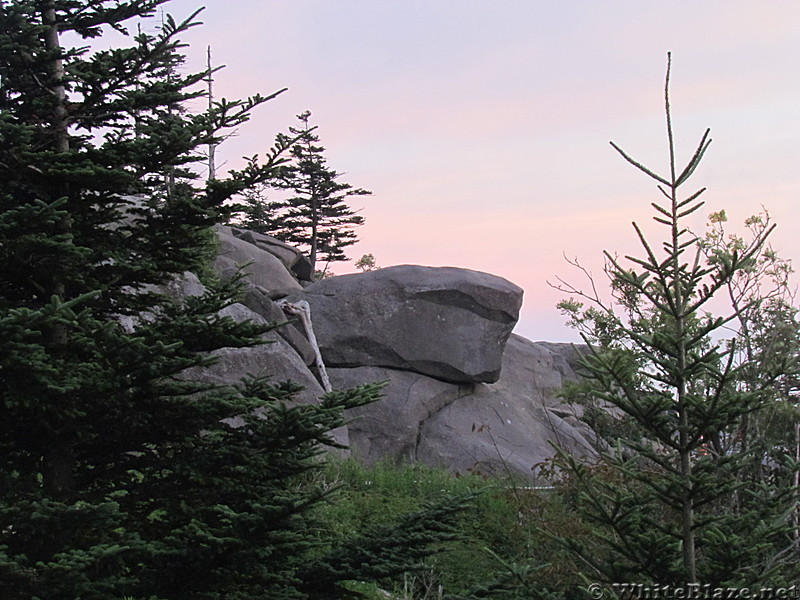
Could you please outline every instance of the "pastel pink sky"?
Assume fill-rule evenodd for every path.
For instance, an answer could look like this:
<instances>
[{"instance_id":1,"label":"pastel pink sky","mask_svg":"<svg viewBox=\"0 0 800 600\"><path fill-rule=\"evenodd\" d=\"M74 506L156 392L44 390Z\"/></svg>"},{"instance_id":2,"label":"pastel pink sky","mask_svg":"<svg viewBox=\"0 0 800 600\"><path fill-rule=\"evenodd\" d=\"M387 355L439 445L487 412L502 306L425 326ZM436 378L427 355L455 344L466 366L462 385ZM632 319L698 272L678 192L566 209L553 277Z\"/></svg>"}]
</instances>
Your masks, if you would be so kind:
<instances>
[{"instance_id":1,"label":"pastel pink sky","mask_svg":"<svg viewBox=\"0 0 800 600\"><path fill-rule=\"evenodd\" d=\"M652 182L629 166L608 146L611 139L656 171L667 171L663 108L663 82L667 50L673 53L672 102L678 157L687 160L707 126L714 140L693 185L709 187L699 229L708 213L725 208L733 224L766 207L779 226L771 243L784 258L800 259L800 4L795 0L603 0L206 0L201 25L185 36L191 66L202 69L207 44L212 46L216 63L227 66L216 78L217 96L232 98L290 88L265 106L219 150L223 169L241 166L240 157L264 152L303 110L310 109L332 168L346 173L342 180L373 191L372 197L354 199L367 221L350 256L372 253L381 267L405 263L456 266L496 273L525 288L525 301L517 332L533 340L577 341L554 306L565 295L547 286L559 276L579 284L584 283L563 257L577 257L600 278L602 250L623 253L637 250L631 220L652 231L650 202L661 197ZM203 5L195 0L173 0L165 8L178 19ZM340 265L337 273L353 270L352 265Z\"/></svg>"}]
</instances>

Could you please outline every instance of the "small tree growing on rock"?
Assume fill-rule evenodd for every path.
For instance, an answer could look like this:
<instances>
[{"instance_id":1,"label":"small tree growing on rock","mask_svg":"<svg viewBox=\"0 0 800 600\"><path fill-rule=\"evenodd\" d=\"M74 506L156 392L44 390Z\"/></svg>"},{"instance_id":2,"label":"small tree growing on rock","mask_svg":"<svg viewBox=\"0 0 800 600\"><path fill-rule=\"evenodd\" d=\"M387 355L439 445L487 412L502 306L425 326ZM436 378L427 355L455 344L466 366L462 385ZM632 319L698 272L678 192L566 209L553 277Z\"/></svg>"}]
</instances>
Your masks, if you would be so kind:
<instances>
[{"instance_id":1,"label":"small tree growing on rock","mask_svg":"<svg viewBox=\"0 0 800 600\"><path fill-rule=\"evenodd\" d=\"M297 115L302 126L289 128L290 135L279 134L278 144L290 144L293 161L282 168L281 177L267 185L244 195L244 202L240 207L240 223L244 227L270 235L307 251L312 265L316 269L317 261L324 261L327 266L321 270L324 277L328 263L348 260L344 250L358 241L354 228L364 224L364 218L346 203L352 197L369 195L373 193L340 181L342 174L330 168L324 156L325 148L319 144L320 138L310 124L310 110ZM268 197L270 187L288 194L283 198L277 195L273 200Z\"/></svg>"},{"instance_id":2,"label":"small tree growing on rock","mask_svg":"<svg viewBox=\"0 0 800 600\"><path fill-rule=\"evenodd\" d=\"M355 265L360 271L365 272L376 270L379 268L376 262L374 255L370 253L362 255L355 264Z\"/></svg>"},{"instance_id":3,"label":"small tree growing on rock","mask_svg":"<svg viewBox=\"0 0 800 600\"><path fill-rule=\"evenodd\" d=\"M577 506L596 532L593 545L563 540L590 567L593 579L661 584L768 585L790 584L797 575L798 550L792 538L790 516L797 488L751 477L746 467L754 461L754 447L739 436L745 421L770 403L775 379L787 370L796 355L753 379L752 371L760 369L756 357L738 354L743 335L726 335L727 329L753 305L753 298L744 298L724 316L711 315L711 301L724 295L729 285L752 268L773 227L759 228L751 243L709 255L706 246L686 227L687 218L701 209L703 189L684 195L683 188L697 168L711 141L707 130L687 166L678 171L675 155L669 95L669 63L665 91L669 162L667 175L658 175L612 144L625 160L657 182L663 201L653 203L655 221L667 229L664 241L654 246L634 222L644 256L627 256L628 265L606 251L607 271L614 300L612 305L563 282L559 287L574 297L559 304L590 347L583 364L592 395L623 411L631 423L614 445L603 450L599 465L584 465L563 455L562 464L576 490ZM787 459L787 469L798 467Z\"/></svg>"}]
</instances>

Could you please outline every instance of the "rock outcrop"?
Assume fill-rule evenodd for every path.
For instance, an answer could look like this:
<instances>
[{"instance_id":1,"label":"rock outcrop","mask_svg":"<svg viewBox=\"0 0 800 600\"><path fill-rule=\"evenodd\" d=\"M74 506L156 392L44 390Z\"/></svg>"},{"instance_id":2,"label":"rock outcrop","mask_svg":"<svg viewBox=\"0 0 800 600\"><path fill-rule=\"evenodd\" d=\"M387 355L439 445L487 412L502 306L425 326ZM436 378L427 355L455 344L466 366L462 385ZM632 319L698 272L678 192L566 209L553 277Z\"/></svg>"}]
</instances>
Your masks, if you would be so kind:
<instances>
[{"instance_id":1,"label":"rock outcrop","mask_svg":"<svg viewBox=\"0 0 800 600\"><path fill-rule=\"evenodd\" d=\"M214 269L220 276L229 278L233 276L241 269L247 276L251 285L274 294L282 295L303 289L299 282L286 267L284 263L274 254L257 245L234 236L229 228L220 228L217 233L220 242L219 253L214 264Z\"/></svg>"},{"instance_id":2,"label":"rock outcrop","mask_svg":"<svg viewBox=\"0 0 800 600\"><path fill-rule=\"evenodd\" d=\"M465 269L405 265L311 282L310 265L300 253L273 238L234 228L219 228L220 254L214 266L220 276L231 277L244 263L247 288L242 302L226 310L234 318L280 322L288 319L275 301L291 302L306 301L311 307L313 327L334 388L347 388L368 382L385 381L384 399L352 411L346 431L336 431L338 441L349 442L352 452L366 462L391 461L416 461L461 472L474 471L490 474L513 473L534 480L536 466L554 455L556 446L578 456L592 456L592 432L578 417L580 411L557 398L562 383L575 378L576 349L568 344L535 343L511 334L522 302L522 289L500 277ZM305 330L296 323L282 326L267 335L271 344L249 349L223 349L216 352L218 363L198 376L208 381L233 383L249 372L269 372L276 381L292 380L306 387L300 401L313 402L324 393L313 366L314 353ZM198 293L197 281L184 282L185 294Z\"/></svg>"},{"instance_id":3,"label":"rock outcrop","mask_svg":"<svg viewBox=\"0 0 800 600\"><path fill-rule=\"evenodd\" d=\"M290 273L301 282L311 282L313 278L313 270L309 259L297 249L273 237L255 232L232 227L218 229L251 244L271 254L281 261Z\"/></svg>"},{"instance_id":4,"label":"rock outcrop","mask_svg":"<svg viewBox=\"0 0 800 600\"><path fill-rule=\"evenodd\" d=\"M497 383L450 383L412 372L373 367L329 370L334 387L349 387L365 381L387 381L384 400L353 411L353 422L348 426L351 449L368 464L389 458L445 467L458 472L476 471L496 475L510 472L531 478L542 461L552 456L557 446L576 456L592 456L592 432L588 427L563 413L564 406L555 395L565 380L552 366L559 356L539 345L512 334L505 349L501 374Z\"/></svg>"}]
</instances>

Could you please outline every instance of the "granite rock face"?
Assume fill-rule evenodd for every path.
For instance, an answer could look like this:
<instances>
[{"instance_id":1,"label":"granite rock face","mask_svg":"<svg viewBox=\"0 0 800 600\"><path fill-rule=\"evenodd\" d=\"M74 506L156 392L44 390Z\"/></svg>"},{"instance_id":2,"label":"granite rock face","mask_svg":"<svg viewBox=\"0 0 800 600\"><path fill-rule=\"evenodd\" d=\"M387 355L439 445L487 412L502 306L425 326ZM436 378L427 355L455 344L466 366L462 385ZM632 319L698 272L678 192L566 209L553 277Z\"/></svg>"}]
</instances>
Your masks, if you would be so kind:
<instances>
[{"instance_id":1,"label":"granite rock face","mask_svg":"<svg viewBox=\"0 0 800 600\"><path fill-rule=\"evenodd\" d=\"M352 411L349 433L351 450L369 464L384 460L416 462L444 467L457 472L478 472L490 475L500 475L511 472L534 480L537 467L555 454L555 447L559 447L576 456L589 457L595 453L592 448L593 432L585 424L563 413L566 407L555 395L565 380L552 366L560 357L541 345L512 334L505 349L501 376L496 383L453 384L415 373L375 367L339 368L330 370L333 386L350 387L364 381L388 381L383 401Z\"/></svg>"},{"instance_id":2,"label":"granite rock face","mask_svg":"<svg viewBox=\"0 0 800 600\"><path fill-rule=\"evenodd\" d=\"M217 360L213 365L196 370L192 375L192 379L206 383L223 384L238 384L246 375L267 375L273 383L292 381L306 388L297 397L304 403L314 403L324 392L315 377L309 370L304 360L275 329L263 335L264 344L246 348L220 348L210 354ZM239 322L246 320L265 325L268 321L242 304L236 303L220 311L219 315L229 317Z\"/></svg>"},{"instance_id":3,"label":"granite rock face","mask_svg":"<svg viewBox=\"0 0 800 600\"><path fill-rule=\"evenodd\" d=\"M288 318L276 302L270 299L267 292L257 287L251 287L246 292L242 302L245 306L265 319L268 323L282 324L274 330L287 341L298 355L302 358L306 365L312 365L315 357L313 348L300 327L293 323L288 322Z\"/></svg>"},{"instance_id":4,"label":"granite rock face","mask_svg":"<svg viewBox=\"0 0 800 600\"><path fill-rule=\"evenodd\" d=\"M299 250L273 237L255 232L231 227L229 232L235 237L251 244L271 254L280 260L288 271L301 282L311 282L313 278L313 271L310 260Z\"/></svg>"},{"instance_id":5,"label":"granite rock face","mask_svg":"<svg viewBox=\"0 0 800 600\"><path fill-rule=\"evenodd\" d=\"M241 268L244 273L247 284L266 290L277 297L301 290L302 286L286 267L282 261L273 254L256 245L236 237L231 233L230 228L218 228L217 233L220 242L218 255L213 266L217 274L224 278L232 278Z\"/></svg>"},{"instance_id":6,"label":"granite rock face","mask_svg":"<svg viewBox=\"0 0 800 600\"><path fill-rule=\"evenodd\" d=\"M307 287L302 293L289 296L287 300L306 300L311 306L317 338L326 364L333 367L378 366L414 372L454 383L494 382L499 378L504 346L517 320L522 301L522 289L497 276L459 268L403 265L368 272L329 278Z\"/></svg>"},{"instance_id":7,"label":"granite rock face","mask_svg":"<svg viewBox=\"0 0 800 600\"><path fill-rule=\"evenodd\" d=\"M472 384L453 384L413 372L376 367L358 367L354 368L333 368L328 370L334 389L347 389L366 382L386 382L383 392L384 397L378 402L351 410L348 416L351 450L369 465L385 460L393 462L415 462L419 461L418 450L422 425L435 414L458 399L461 391L467 392L473 388Z\"/></svg>"}]
</instances>

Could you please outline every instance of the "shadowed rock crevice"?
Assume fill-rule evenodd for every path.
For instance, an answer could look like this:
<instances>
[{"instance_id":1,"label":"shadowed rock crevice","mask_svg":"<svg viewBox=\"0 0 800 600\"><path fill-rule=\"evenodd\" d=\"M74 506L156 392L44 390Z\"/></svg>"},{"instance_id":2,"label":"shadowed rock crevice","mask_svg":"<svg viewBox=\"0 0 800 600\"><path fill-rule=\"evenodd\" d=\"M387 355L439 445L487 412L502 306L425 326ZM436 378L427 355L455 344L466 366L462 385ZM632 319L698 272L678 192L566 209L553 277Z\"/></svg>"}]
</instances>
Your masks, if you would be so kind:
<instances>
[{"instance_id":1,"label":"shadowed rock crevice","mask_svg":"<svg viewBox=\"0 0 800 600\"><path fill-rule=\"evenodd\" d=\"M420 462L420 459L418 450L423 441L423 433L426 423L435 418L438 413L448 407L451 403L456 402L461 398L469 395L474 392L476 385L482 384L459 384L453 398L443 402L439 405L434 405L429 412L422 417L417 425L417 436L413 456L414 462Z\"/></svg>"}]
</instances>

